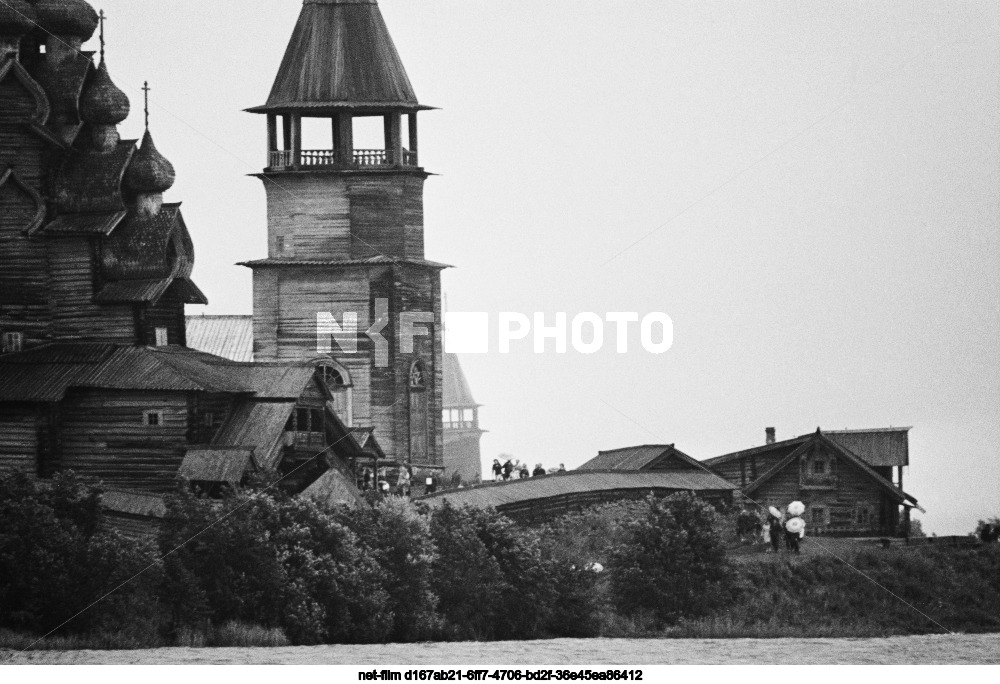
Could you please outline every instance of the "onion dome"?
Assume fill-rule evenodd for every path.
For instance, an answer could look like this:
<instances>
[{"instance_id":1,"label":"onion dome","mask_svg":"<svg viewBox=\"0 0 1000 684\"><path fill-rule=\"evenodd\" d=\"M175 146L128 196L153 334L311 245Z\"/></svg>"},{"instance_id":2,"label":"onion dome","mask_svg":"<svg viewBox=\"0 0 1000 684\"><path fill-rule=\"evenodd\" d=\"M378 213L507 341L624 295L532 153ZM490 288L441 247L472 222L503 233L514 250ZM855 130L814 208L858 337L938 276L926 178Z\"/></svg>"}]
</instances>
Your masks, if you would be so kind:
<instances>
[{"instance_id":1,"label":"onion dome","mask_svg":"<svg viewBox=\"0 0 1000 684\"><path fill-rule=\"evenodd\" d=\"M0 5L0 35L24 35L33 29L38 19L37 14L32 6L24 0L4 0Z\"/></svg>"},{"instance_id":2,"label":"onion dome","mask_svg":"<svg viewBox=\"0 0 1000 684\"><path fill-rule=\"evenodd\" d=\"M148 129L143 138L140 148L133 157L125 176L125 180L130 188L138 194L152 194L163 193L173 185L175 180L175 172L171 163L156 149Z\"/></svg>"},{"instance_id":3,"label":"onion dome","mask_svg":"<svg viewBox=\"0 0 1000 684\"><path fill-rule=\"evenodd\" d=\"M83 91L80 98L79 107L80 115L85 122L96 125L116 125L124 121L128 116L130 109L130 103L128 97L111 80L105 63L102 59L95 74Z\"/></svg>"},{"instance_id":4,"label":"onion dome","mask_svg":"<svg viewBox=\"0 0 1000 684\"><path fill-rule=\"evenodd\" d=\"M91 5L84 0L34 0L34 4L38 17L39 25L46 31L54 35L71 36L78 37L85 41L92 37L99 23L98 15Z\"/></svg>"}]
</instances>

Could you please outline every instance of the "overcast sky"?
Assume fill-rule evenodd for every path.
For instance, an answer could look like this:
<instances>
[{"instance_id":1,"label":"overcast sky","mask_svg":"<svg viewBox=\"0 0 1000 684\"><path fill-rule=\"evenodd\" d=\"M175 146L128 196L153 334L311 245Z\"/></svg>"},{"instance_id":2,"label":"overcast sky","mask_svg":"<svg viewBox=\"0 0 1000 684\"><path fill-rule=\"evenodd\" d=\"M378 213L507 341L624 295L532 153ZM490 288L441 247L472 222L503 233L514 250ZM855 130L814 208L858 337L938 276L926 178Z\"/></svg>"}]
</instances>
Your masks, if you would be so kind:
<instances>
[{"instance_id":1,"label":"overcast sky","mask_svg":"<svg viewBox=\"0 0 1000 684\"><path fill-rule=\"evenodd\" d=\"M924 526L940 534L969 532L979 517L1000 514L1000 229L1000 2L672 2L661 0L381 0L382 10L421 102L443 109L421 115L421 162L432 173L425 193L427 257L457 266L443 275L450 311L547 312L665 311L675 322L675 345L659 357L640 351L536 356L525 343L507 355L465 356L462 361L482 411L484 459L506 452L528 462L574 467L605 449L643 443L670 443L699 459L763 443L765 426L776 426L779 439L815 430L912 425L906 487L927 509ZM175 0L152 2L105 0L110 74L133 98L133 115L122 128L124 135L141 135L141 82L151 81L153 136L179 173L167 200L181 202L198 251L195 279L211 300L208 313L250 313L252 306L250 271L232 264L266 254L264 191L252 174L265 164L265 121L240 110L264 103L301 6L298 0Z\"/></svg>"}]
</instances>

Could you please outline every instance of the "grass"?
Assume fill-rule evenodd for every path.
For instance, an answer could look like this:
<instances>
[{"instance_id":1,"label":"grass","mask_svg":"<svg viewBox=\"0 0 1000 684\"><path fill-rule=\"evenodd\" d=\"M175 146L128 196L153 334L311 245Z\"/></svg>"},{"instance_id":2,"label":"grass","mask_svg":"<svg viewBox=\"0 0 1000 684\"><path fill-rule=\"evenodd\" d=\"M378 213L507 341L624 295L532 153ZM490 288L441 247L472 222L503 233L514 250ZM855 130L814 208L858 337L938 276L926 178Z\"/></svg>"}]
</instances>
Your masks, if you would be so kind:
<instances>
[{"instance_id":1,"label":"grass","mask_svg":"<svg viewBox=\"0 0 1000 684\"><path fill-rule=\"evenodd\" d=\"M38 636L0 629L0 650L22 651L27 649L53 651L82 650L139 650L172 646L197 648L206 647L284 647L290 643L282 630L232 621L218 627L210 628L208 632L184 630L174 640L138 635L126 630L85 635L54 635L38 641Z\"/></svg>"}]
</instances>

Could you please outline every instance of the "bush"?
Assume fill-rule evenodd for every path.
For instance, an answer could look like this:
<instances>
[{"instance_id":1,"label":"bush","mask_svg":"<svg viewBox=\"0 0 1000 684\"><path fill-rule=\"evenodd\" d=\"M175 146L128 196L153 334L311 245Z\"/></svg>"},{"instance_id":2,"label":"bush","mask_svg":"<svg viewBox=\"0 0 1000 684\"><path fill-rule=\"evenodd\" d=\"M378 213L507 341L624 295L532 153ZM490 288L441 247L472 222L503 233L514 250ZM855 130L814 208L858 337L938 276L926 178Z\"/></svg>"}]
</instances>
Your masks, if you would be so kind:
<instances>
[{"instance_id":1,"label":"bush","mask_svg":"<svg viewBox=\"0 0 1000 684\"><path fill-rule=\"evenodd\" d=\"M277 497L262 493L237 493L222 501L205 500L182 494L172 499L160 540L163 550L177 549L167 558L162 597L170 609L170 625L174 635L208 630L208 624L221 625L231 621L262 625L265 629L281 628L295 644L383 641L393 625L382 570L349 530L309 500Z\"/></svg>"},{"instance_id":2,"label":"bush","mask_svg":"<svg viewBox=\"0 0 1000 684\"><path fill-rule=\"evenodd\" d=\"M64 473L48 482L40 483L21 474L0 478L0 627L15 631L42 634L58 629L60 634L84 635L118 631L124 623L129 625L128 636L136 643L157 641L156 588L160 578L155 545L125 538L101 527L100 490L85 484L71 473Z\"/></svg>"},{"instance_id":3,"label":"bush","mask_svg":"<svg viewBox=\"0 0 1000 684\"><path fill-rule=\"evenodd\" d=\"M646 513L628 524L623 543L612 553L611 574L611 588L617 609L629 616L648 612L662 624L673 623L684 617L706 614L721 603L727 595L732 573L726 561L719 516L709 504L685 493L674 495L665 499L648 498Z\"/></svg>"},{"instance_id":4,"label":"bush","mask_svg":"<svg viewBox=\"0 0 1000 684\"><path fill-rule=\"evenodd\" d=\"M434 639L442 632L443 622L437 612L437 597L433 590L433 567L436 555L427 517L419 514L410 502L398 497L386 497L371 508L360 508L342 511L338 517L353 531L358 539L380 566L384 574L384 587L387 592L394 617L391 638L396 641L405 642Z\"/></svg>"}]
</instances>

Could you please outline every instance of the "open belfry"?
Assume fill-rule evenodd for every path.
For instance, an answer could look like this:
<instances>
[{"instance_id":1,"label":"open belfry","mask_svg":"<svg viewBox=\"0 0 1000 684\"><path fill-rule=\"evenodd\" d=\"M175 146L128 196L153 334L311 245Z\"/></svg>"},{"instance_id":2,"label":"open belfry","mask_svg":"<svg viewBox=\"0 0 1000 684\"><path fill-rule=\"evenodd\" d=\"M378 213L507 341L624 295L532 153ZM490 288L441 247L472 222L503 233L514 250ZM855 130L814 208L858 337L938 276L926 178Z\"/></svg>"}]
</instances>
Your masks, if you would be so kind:
<instances>
[{"instance_id":1,"label":"open belfry","mask_svg":"<svg viewBox=\"0 0 1000 684\"><path fill-rule=\"evenodd\" d=\"M326 368L332 384L340 387L339 411L351 427L372 428L388 462L435 473L443 467L441 265L424 259L423 188L428 174L420 165L418 153L418 113L429 108L419 103L375 0L305 0L266 104L247 110L267 116L267 166L259 175L267 194L268 258L243 264L254 270L253 356L256 361L309 360ZM373 150L355 147L355 123L376 120L385 143ZM341 327L354 314L358 322L357 350L324 330L320 315ZM323 131L313 150L304 147L304 131ZM373 325L386 344L364 333ZM399 336L413 330L412 349Z\"/></svg>"},{"instance_id":2,"label":"open belfry","mask_svg":"<svg viewBox=\"0 0 1000 684\"><path fill-rule=\"evenodd\" d=\"M360 485L409 492L408 479L436 475L441 468L440 266L422 260L421 187L427 174L416 165L416 114L419 109L374 2L307 2L265 113L270 124L269 166L261 175L269 195L270 255L255 264L255 345L251 344L250 318L224 317L188 319L184 305L208 303L192 279L194 245L178 204L163 201L175 180L174 166L155 147L150 131L149 84L143 84L145 132L140 142L120 139L118 128L130 115L130 99L113 83L105 57L104 19L84 0L4 0L0 10L0 472L45 479L67 470L104 485L103 503L111 521L127 531L148 534L165 511L162 495L183 483L210 497L263 476L287 492L331 503L358 503ZM317 354L317 313L342 316L354 310L364 319L386 318L383 347L361 332L357 355ZM383 117L387 143L380 151L351 149L351 120L362 115ZM332 122L333 149L316 153L301 149L302 117L323 117ZM412 353L397 348L396 327L408 311L420 315ZM101 27L99 56L83 47ZM408 144L401 146L402 116L408 115ZM281 146L276 136L279 117L284 128Z\"/></svg>"}]
</instances>

